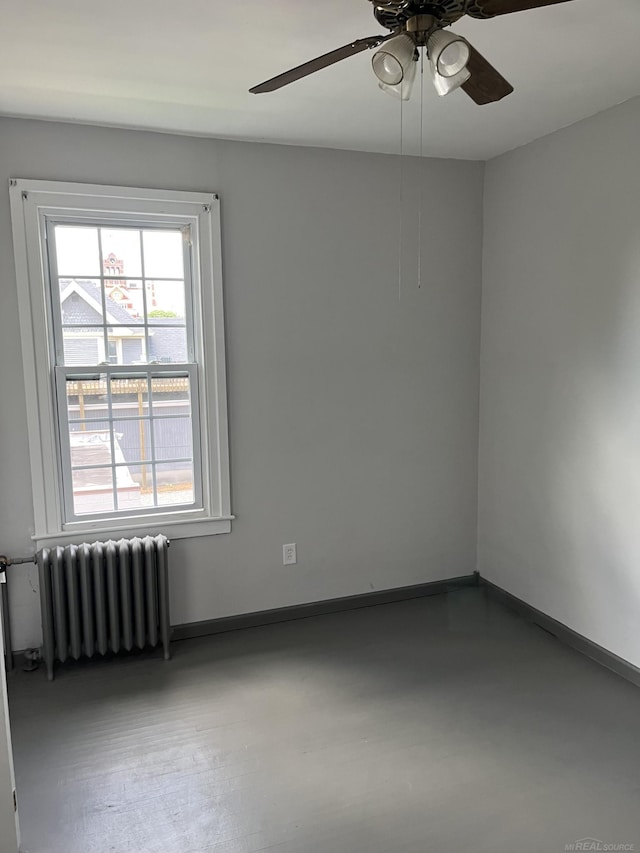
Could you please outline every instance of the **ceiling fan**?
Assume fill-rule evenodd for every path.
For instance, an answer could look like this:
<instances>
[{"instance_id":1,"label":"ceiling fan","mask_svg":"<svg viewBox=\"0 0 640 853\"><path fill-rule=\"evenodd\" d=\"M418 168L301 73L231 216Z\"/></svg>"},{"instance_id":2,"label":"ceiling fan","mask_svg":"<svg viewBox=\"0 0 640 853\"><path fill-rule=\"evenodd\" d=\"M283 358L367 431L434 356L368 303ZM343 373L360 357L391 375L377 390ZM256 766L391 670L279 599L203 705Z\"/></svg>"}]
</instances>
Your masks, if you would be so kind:
<instances>
[{"instance_id":1,"label":"ceiling fan","mask_svg":"<svg viewBox=\"0 0 640 853\"><path fill-rule=\"evenodd\" d=\"M441 97L461 87L475 103L481 105L497 102L513 92L513 87L465 38L445 29L466 15L481 19L559 4L571 0L431 0L425 3L418 0L369 0L373 3L375 19L391 33L361 38L274 77L250 89L250 93L259 94L273 91L367 49L379 48L372 58L373 69L382 90L406 100L410 95L420 48L426 49L432 78L437 92Z\"/></svg>"}]
</instances>

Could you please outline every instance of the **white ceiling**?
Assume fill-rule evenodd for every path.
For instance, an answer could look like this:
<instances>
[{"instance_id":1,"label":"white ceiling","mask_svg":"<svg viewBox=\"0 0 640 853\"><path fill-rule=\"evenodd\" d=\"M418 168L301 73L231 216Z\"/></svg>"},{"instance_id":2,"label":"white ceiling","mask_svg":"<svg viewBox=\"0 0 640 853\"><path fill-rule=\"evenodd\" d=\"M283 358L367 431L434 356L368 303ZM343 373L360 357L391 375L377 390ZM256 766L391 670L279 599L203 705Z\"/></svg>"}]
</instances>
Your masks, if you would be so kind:
<instances>
[{"instance_id":1,"label":"white ceiling","mask_svg":"<svg viewBox=\"0 0 640 853\"><path fill-rule=\"evenodd\" d=\"M5 114L164 130L218 137L398 153L400 103L377 90L368 51L274 93L256 96L246 92L250 86L358 37L381 33L368 0L134 0L113 0L100 4L79 0L23 0L3 4L0 34L0 113ZM498 105L477 107L460 90L443 100L436 96L427 77L424 82L423 154L484 160L640 94L640 0L575 0L566 4L484 21L465 19L455 26L514 84L516 92ZM415 95L405 109L405 149L418 153L420 99Z\"/></svg>"}]
</instances>

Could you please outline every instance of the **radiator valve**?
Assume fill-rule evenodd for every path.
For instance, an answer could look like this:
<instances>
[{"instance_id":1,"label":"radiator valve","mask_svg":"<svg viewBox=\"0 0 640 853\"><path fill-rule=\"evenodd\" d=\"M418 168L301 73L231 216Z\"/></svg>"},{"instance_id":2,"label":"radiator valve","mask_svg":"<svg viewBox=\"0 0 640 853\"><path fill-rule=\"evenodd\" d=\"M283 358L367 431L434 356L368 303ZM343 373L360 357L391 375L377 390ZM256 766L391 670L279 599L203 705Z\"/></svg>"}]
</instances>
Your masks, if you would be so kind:
<instances>
[{"instance_id":1,"label":"radiator valve","mask_svg":"<svg viewBox=\"0 0 640 853\"><path fill-rule=\"evenodd\" d=\"M37 670L39 667L40 662L42 658L40 649L36 648L30 648L25 650L24 655L24 663L22 668L24 672L31 672Z\"/></svg>"}]
</instances>

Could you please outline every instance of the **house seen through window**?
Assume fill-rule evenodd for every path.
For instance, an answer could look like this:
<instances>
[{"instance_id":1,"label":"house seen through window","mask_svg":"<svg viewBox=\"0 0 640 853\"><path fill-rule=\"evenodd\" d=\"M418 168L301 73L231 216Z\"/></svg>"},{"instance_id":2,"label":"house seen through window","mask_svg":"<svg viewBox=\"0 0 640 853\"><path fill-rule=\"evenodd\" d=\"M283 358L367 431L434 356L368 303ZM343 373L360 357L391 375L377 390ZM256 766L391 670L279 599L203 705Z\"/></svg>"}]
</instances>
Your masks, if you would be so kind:
<instances>
[{"instance_id":1,"label":"house seen through window","mask_svg":"<svg viewBox=\"0 0 640 853\"><path fill-rule=\"evenodd\" d=\"M179 229L92 226L56 223L49 226L49 269L53 295L54 330L62 436L68 512L71 517L157 507L193 505L197 500L194 461L193 372L189 369L193 361L189 268L184 232Z\"/></svg>"}]
</instances>

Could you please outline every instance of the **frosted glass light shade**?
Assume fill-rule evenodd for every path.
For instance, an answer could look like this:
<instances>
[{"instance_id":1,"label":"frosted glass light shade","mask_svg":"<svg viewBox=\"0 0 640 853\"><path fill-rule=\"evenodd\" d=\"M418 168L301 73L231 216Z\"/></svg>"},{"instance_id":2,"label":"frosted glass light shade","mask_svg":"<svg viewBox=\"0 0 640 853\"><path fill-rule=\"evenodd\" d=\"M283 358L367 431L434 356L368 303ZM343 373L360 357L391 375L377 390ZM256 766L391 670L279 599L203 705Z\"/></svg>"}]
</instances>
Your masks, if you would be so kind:
<instances>
[{"instance_id":1,"label":"frosted glass light shade","mask_svg":"<svg viewBox=\"0 0 640 853\"><path fill-rule=\"evenodd\" d=\"M402 82L406 74L410 72L413 61L415 46L411 37L406 34L401 34L385 42L372 58L372 64L374 72L380 83L390 86L397 86Z\"/></svg>"},{"instance_id":2,"label":"frosted glass light shade","mask_svg":"<svg viewBox=\"0 0 640 853\"><path fill-rule=\"evenodd\" d=\"M394 85L390 85L379 81L378 85L380 89L390 95L405 101L409 100L411 95L416 74L416 70L418 63L413 59L407 69L401 82Z\"/></svg>"},{"instance_id":3,"label":"frosted glass light shade","mask_svg":"<svg viewBox=\"0 0 640 853\"><path fill-rule=\"evenodd\" d=\"M429 38L427 45L428 54L432 66L439 75L446 78L453 77L465 69L470 57L470 49L468 43L461 37L454 33L436 29Z\"/></svg>"},{"instance_id":4,"label":"frosted glass light shade","mask_svg":"<svg viewBox=\"0 0 640 853\"><path fill-rule=\"evenodd\" d=\"M432 65L432 77L436 91L439 96L444 97L460 87L470 79L471 74L467 68L463 68L458 74L450 77L443 77L435 71Z\"/></svg>"}]
</instances>

